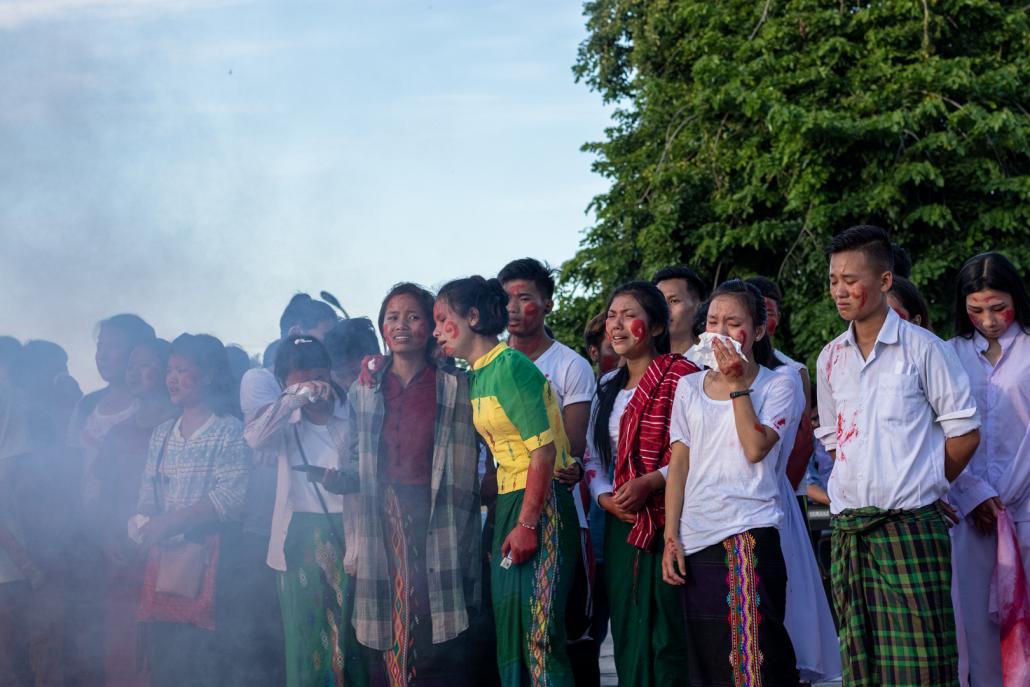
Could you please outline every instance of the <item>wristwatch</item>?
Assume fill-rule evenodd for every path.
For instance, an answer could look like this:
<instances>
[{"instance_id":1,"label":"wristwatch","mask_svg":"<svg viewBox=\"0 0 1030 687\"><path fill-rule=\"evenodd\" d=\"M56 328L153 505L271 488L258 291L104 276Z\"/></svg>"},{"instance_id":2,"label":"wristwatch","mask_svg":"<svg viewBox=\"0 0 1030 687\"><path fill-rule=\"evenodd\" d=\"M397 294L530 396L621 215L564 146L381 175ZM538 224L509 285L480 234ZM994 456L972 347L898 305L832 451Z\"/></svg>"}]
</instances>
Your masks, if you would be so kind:
<instances>
[{"instance_id":1,"label":"wristwatch","mask_svg":"<svg viewBox=\"0 0 1030 687\"><path fill-rule=\"evenodd\" d=\"M749 396L753 391L752 387L747 389L739 391L734 391L729 394L730 399L733 399L745 396Z\"/></svg>"}]
</instances>

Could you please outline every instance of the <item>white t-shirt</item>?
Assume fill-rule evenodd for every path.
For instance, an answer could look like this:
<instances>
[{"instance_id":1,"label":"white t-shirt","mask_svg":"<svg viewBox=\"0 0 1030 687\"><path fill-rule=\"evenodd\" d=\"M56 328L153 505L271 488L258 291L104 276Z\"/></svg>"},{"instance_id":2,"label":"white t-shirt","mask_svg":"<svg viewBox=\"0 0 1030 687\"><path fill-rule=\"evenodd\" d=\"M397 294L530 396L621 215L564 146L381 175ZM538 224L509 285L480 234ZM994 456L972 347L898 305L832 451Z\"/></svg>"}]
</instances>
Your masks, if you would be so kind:
<instances>
[{"instance_id":1,"label":"white t-shirt","mask_svg":"<svg viewBox=\"0 0 1030 687\"><path fill-rule=\"evenodd\" d=\"M576 403L589 403L593 397L596 385L593 370L588 361L569 347L555 340L550 347L533 362L548 380L554 392L561 410ZM573 489L573 496L581 529L587 528L586 511L581 499L579 489Z\"/></svg>"},{"instance_id":2,"label":"white t-shirt","mask_svg":"<svg viewBox=\"0 0 1030 687\"><path fill-rule=\"evenodd\" d=\"M315 466L335 469L339 468L339 454L330 429L327 425L319 425L303 420L296 425L299 437L309 464ZM316 513L323 512L313 484L307 478L305 473L290 469L289 499L293 512ZM342 496L321 490L328 509L332 513L342 512ZM287 441L290 459L293 465L303 464L291 427L288 431Z\"/></svg>"},{"instance_id":3,"label":"white t-shirt","mask_svg":"<svg viewBox=\"0 0 1030 687\"><path fill-rule=\"evenodd\" d=\"M710 372L686 376L680 380L675 396L670 429L670 441L682 443L690 447L690 466L685 488L683 508L680 520L680 536L686 555L722 541L728 537L751 529L778 526L783 516L778 500L779 488L778 458L779 444L772 448L765 459L758 463L750 463L745 456L736 430L732 401L714 401L704 392L703 381ZM752 386L751 400L760 423L782 435L785 428L795 416L795 387L790 378L762 367Z\"/></svg>"},{"instance_id":4,"label":"white t-shirt","mask_svg":"<svg viewBox=\"0 0 1030 687\"><path fill-rule=\"evenodd\" d=\"M635 391L635 388L620 390L614 402L608 424L612 461L612 468L606 470L593 440L597 411L598 398L595 396L592 403L590 419L587 435L587 453L585 457L584 476L592 498L596 502L600 495L607 493L613 493L612 471L617 453L620 425L621 419ZM604 384L618 372L612 370L601 379Z\"/></svg>"},{"instance_id":5,"label":"white t-shirt","mask_svg":"<svg viewBox=\"0 0 1030 687\"><path fill-rule=\"evenodd\" d=\"M550 347L533 362L549 381L561 408L578 403L589 403L593 397L596 385L593 371L588 361L569 347L555 340Z\"/></svg>"}]
</instances>

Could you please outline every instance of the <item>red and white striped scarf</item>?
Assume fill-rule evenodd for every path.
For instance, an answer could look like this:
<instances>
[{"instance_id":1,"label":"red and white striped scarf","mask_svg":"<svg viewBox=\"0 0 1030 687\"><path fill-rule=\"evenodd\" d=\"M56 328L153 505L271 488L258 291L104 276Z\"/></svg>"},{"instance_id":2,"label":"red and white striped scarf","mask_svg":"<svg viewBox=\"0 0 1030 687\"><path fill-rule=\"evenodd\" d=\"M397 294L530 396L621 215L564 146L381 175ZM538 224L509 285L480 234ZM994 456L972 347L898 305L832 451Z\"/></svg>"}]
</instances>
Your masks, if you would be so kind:
<instances>
[{"instance_id":1,"label":"red and white striped scarf","mask_svg":"<svg viewBox=\"0 0 1030 687\"><path fill-rule=\"evenodd\" d=\"M677 385L681 377L699 371L698 367L679 354L663 354L654 359L643 375L620 420L619 436L614 485L615 489L635 478L648 474L668 465L670 457L669 431L673 402ZM665 525L664 490L659 490L650 495L643 508L637 514L636 522L627 539L628 543L640 549L647 550L651 547L658 529Z\"/></svg>"}]
</instances>

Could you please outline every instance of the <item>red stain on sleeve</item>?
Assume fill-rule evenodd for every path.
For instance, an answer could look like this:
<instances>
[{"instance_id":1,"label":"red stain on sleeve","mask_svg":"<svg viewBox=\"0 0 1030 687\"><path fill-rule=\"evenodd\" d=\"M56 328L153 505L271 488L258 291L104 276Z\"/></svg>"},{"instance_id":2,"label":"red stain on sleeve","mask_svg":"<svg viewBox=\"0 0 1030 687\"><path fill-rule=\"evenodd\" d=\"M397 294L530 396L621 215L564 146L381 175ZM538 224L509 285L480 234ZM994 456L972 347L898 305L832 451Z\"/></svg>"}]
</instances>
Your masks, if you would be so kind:
<instances>
[{"instance_id":1,"label":"red stain on sleeve","mask_svg":"<svg viewBox=\"0 0 1030 687\"><path fill-rule=\"evenodd\" d=\"M783 427L786 423L786 419L784 418L778 418L774 423L774 427L779 428Z\"/></svg>"}]
</instances>

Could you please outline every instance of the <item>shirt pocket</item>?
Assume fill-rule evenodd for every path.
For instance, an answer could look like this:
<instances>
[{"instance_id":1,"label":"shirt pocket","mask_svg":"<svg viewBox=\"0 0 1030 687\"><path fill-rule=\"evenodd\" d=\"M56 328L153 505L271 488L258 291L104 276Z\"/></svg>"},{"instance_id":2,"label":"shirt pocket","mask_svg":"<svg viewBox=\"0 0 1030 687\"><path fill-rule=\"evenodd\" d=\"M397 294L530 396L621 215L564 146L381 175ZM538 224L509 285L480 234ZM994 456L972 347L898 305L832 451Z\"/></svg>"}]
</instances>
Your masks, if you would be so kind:
<instances>
[{"instance_id":1,"label":"shirt pocket","mask_svg":"<svg viewBox=\"0 0 1030 687\"><path fill-rule=\"evenodd\" d=\"M880 419L890 424L908 424L918 417L925 403L925 398L921 387L919 375L910 373L892 373L881 375L878 380L878 397L876 401L877 414Z\"/></svg>"}]
</instances>

